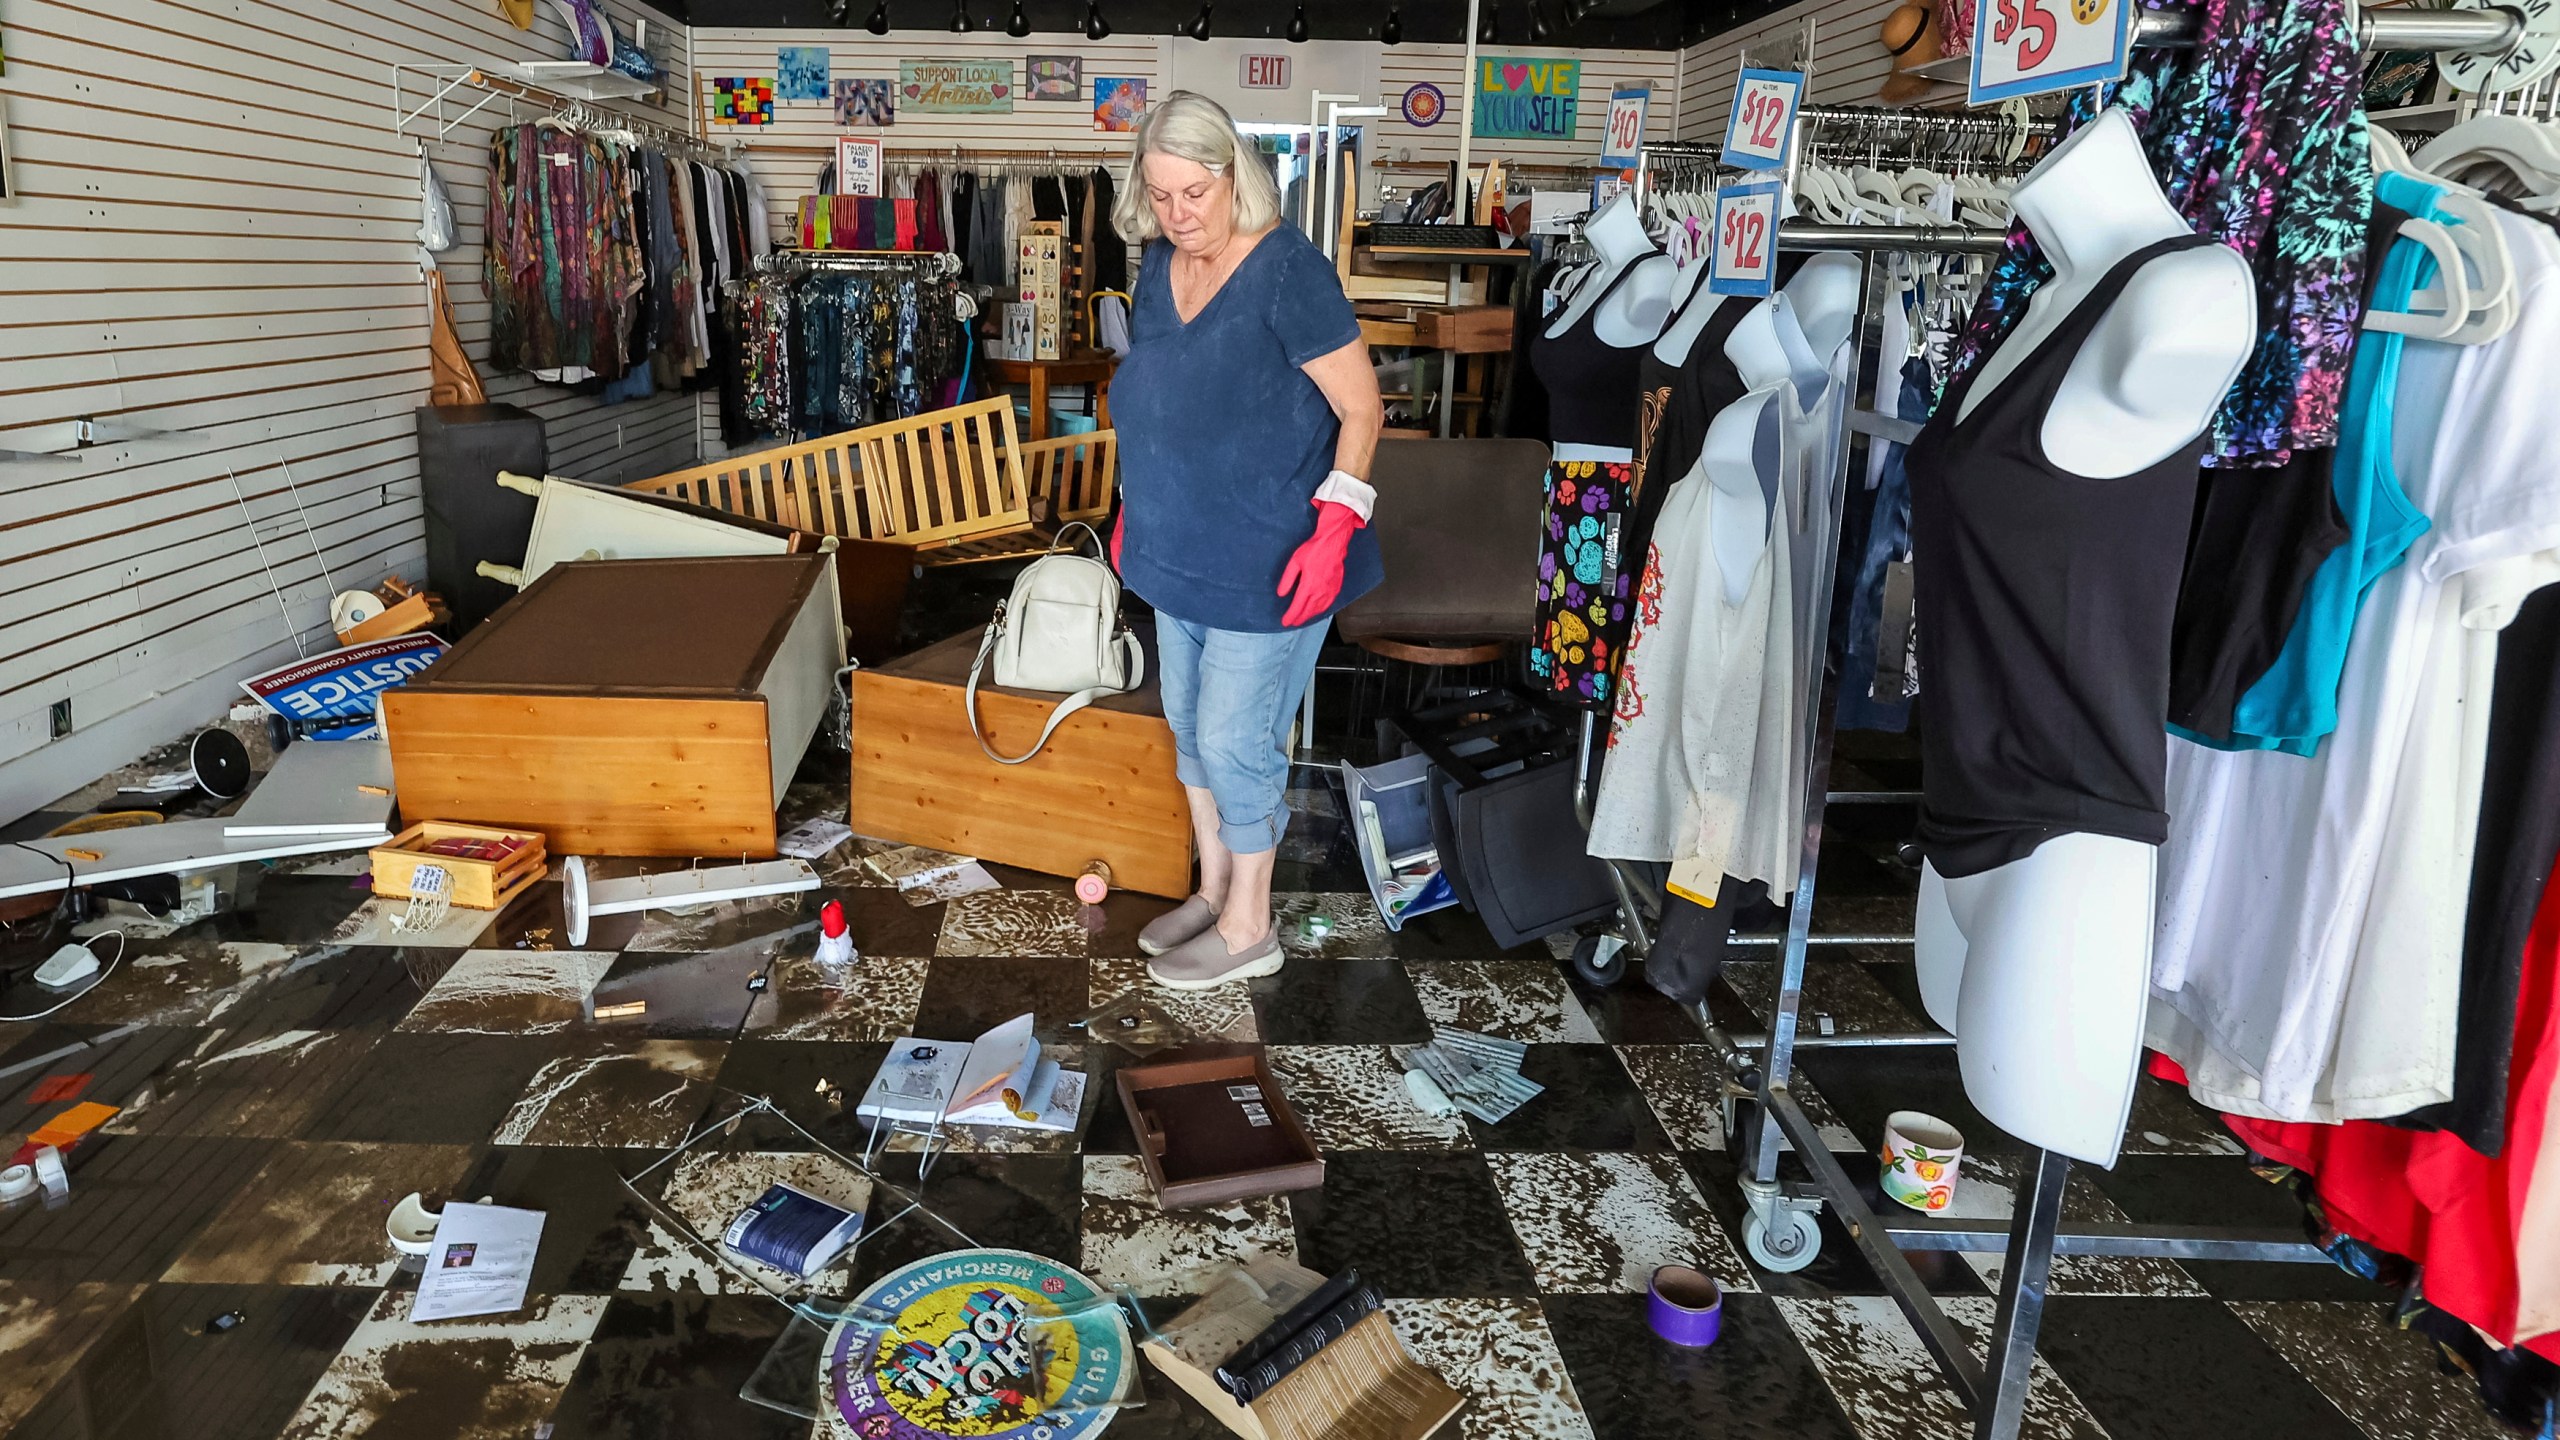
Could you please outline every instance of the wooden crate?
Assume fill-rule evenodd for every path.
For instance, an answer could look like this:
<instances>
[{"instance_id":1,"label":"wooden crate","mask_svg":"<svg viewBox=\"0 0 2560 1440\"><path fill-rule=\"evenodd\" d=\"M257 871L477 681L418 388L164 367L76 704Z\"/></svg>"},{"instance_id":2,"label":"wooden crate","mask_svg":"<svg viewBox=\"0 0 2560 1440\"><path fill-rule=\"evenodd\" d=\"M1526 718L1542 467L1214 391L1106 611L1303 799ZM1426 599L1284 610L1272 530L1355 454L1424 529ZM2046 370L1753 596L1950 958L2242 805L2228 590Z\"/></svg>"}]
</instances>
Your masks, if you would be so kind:
<instances>
[{"instance_id":1,"label":"wooden crate","mask_svg":"<svg viewBox=\"0 0 2560 1440\"><path fill-rule=\"evenodd\" d=\"M409 818L520 826L543 831L557 853L646 856L767 857L774 853L776 806L823 715L842 651L826 588L827 556L797 555L576 562L554 566L424 673L382 695L402 813Z\"/></svg>"},{"instance_id":2,"label":"wooden crate","mask_svg":"<svg viewBox=\"0 0 2560 1440\"><path fill-rule=\"evenodd\" d=\"M852 681L853 733L850 822L859 834L947 850L1045 873L1072 877L1094 858L1110 863L1117 887L1176 898L1190 893L1194 853L1187 798L1175 775L1173 738L1163 716L1151 655L1148 685L1128 695L1108 698L1068 718L1038 757L1021 766L1002 766L984 757L970 733L962 692L981 634L974 629L880 668L857 671ZM1008 755L1029 748L1060 696L981 685L980 714L991 743Z\"/></svg>"},{"instance_id":3,"label":"wooden crate","mask_svg":"<svg viewBox=\"0 0 2560 1440\"><path fill-rule=\"evenodd\" d=\"M417 892L412 880L419 867L432 864L447 871L449 904L481 910L497 910L547 874L545 837L537 832L426 821L409 826L388 845L371 850L373 894L386 898L412 898ZM428 845L447 839L519 842L519 848L499 860L427 853Z\"/></svg>"}]
</instances>

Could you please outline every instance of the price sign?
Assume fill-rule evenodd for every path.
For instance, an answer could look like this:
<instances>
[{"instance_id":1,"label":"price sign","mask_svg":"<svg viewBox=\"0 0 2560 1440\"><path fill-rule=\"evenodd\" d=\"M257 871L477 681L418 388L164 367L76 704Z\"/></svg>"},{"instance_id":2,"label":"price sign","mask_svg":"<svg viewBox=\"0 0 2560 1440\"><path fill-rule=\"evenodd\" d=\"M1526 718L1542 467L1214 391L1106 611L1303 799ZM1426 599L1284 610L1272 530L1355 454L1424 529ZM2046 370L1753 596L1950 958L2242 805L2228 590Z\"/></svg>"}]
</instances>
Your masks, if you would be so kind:
<instances>
[{"instance_id":1,"label":"price sign","mask_svg":"<svg viewBox=\"0 0 2560 1440\"><path fill-rule=\"evenodd\" d=\"M1794 117L1801 98L1805 77L1800 73L1745 68L1740 74L1723 145L1723 162L1729 166L1755 170L1776 170L1784 167Z\"/></svg>"},{"instance_id":2,"label":"price sign","mask_svg":"<svg viewBox=\"0 0 2560 1440\"><path fill-rule=\"evenodd\" d=\"M1650 92L1649 87L1620 87L1613 90L1605 128L1600 164L1605 167L1630 167L1639 163Z\"/></svg>"},{"instance_id":3,"label":"price sign","mask_svg":"<svg viewBox=\"0 0 2560 1440\"><path fill-rule=\"evenodd\" d=\"M1781 184L1765 181L1726 185L1717 189L1714 216L1713 245L1707 287L1711 293L1764 298L1773 292Z\"/></svg>"},{"instance_id":4,"label":"price sign","mask_svg":"<svg viewBox=\"0 0 2560 1440\"><path fill-rule=\"evenodd\" d=\"M1968 103L1976 105L2123 79L2129 58L2134 0L1975 0L1975 26Z\"/></svg>"}]
</instances>

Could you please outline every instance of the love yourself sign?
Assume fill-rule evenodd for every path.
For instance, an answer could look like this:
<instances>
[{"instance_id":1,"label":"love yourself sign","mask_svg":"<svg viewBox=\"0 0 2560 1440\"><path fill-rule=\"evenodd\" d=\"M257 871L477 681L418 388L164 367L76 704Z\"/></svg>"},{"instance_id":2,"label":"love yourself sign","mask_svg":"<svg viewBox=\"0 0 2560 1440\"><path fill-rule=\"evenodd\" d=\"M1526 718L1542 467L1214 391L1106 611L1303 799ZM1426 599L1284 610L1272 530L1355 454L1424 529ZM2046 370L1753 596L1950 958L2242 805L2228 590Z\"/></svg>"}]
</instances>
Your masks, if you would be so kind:
<instances>
[{"instance_id":1,"label":"love yourself sign","mask_svg":"<svg viewBox=\"0 0 2560 1440\"><path fill-rule=\"evenodd\" d=\"M1503 57L1480 57L1473 132L1479 138L1570 139L1575 135L1578 119L1579 61L1574 59Z\"/></svg>"}]
</instances>

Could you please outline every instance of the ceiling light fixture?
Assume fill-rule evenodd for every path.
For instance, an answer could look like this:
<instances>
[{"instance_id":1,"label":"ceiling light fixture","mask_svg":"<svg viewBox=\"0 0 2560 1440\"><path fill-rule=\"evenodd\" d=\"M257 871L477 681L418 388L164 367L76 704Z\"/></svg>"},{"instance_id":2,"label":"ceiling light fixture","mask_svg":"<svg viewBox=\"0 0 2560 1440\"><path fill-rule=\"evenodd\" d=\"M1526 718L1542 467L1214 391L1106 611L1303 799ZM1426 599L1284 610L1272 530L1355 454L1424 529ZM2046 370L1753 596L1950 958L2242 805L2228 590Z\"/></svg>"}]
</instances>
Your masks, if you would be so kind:
<instances>
[{"instance_id":1,"label":"ceiling light fixture","mask_svg":"<svg viewBox=\"0 0 2560 1440\"><path fill-rule=\"evenodd\" d=\"M1310 33L1305 6L1303 0L1297 5L1285 32L1285 38L1291 43L1305 43L1309 38Z\"/></svg>"},{"instance_id":2,"label":"ceiling light fixture","mask_svg":"<svg viewBox=\"0 0 2560 1440\"><path fill-rule=\"evenodd\" d=\"M1400 16L1397 9L1392 5L1380 29L1379 38L1381 44L1391 46L1400 44L1403 37Z\"/></svg>"},{"instance_id":3,"label":"ceiling light fixture","mask_svg":"<svg viewBox=\"0 0 2560 1440\"><path fill-rule=\"evenodd\" d=\"M1195 18L1180 32L1195 40L1205 42L1211 38L1212 3L1204 3Z\"/></svg>"},{"instance_id":4,"label":"ceiling light fixture","mask_svg":"<svg viewBox=\"0 0 2560 1440\"><path fill-rule=\"evenodd\" d=\"M874 35L887 35L890 30L890 21L886 0L879 0L866 23L867 30Z\"/></svg>"},{"instance_id":5,"label":"ceiling light fixture","mask_svg":"<svg viewBox=\"0 0 2560 1440\"><path fill-rule=\"evenodd\" d=\"M1532 43L1542 43L1549 40L1552 32L1539 0L1530 0L1530 18L1529 35Z\"/></svg>"},{"instance_id":6,"label":"ceiling light fixture","mask_svg":"<svg viewBox=\"0 0 2560 1440\"><path fill-rule=\"evenodd\" d=\"M1479 45L1499 43L1498 5L1488 0L1483 7L1477 38Z\"/></svg>"},{"instance_id":7,"label":"ceiling light fixture","mask_svg":"<svg viewBox=\"0 0 2560 1440\"><path fill-rule=\"evenodd\" d=\"M1099 41L1107 38L1112 32L1112 28L1102 12L1099 0L1089 0L1088 12L1083 30L1088 40Z\"/></svg>"},{"instance_id":8,"label":"ceiling light fixture","mask_svg":"<svg viewBox=\"0 0 2560 1440\"><path fill-rule=\"evenodd\" d=\"M1016 38L1028 37L1032 32L1032 28L1024 8L1023 0L1015 0L1011 15L1006 27L1007 35Z\"/></svg>"},{"instance_id":9,"label":"ceiling light fixture","mask_svg":"<svg viewBox=\"0 0 2560 1440\"><path fill-rule=\"evenodd\" d=\"M966 0L955 0L949 28L952 33L965 34L975 32L976 24L966 11Z\"/></svg>"}]
</instances>

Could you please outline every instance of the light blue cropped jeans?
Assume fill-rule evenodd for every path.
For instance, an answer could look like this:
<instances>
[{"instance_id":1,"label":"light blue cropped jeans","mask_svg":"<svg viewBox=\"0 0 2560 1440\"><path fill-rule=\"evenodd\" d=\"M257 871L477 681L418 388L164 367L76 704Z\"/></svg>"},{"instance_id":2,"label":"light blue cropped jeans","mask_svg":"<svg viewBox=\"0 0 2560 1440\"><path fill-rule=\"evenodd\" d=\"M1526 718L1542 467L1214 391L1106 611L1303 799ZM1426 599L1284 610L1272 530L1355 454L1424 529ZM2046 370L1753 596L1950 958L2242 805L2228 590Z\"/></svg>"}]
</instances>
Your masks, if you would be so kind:
<instances>
[{"instance_id":1,"label":"light blue cropped jeans","mask_svg":"<svg viewBox=\"0 0 2560 1440\"><path fill-rule=\"evenodd\" d=\"M1320 622L1289 630L1265 633L1217 629L1184 621L1158 611L1157 632L1163 706L1177 746L1177 775L1184 785L1209 790L1217 804L1221 842L1238 855L1274 850L1287 824L1288 732L1313 673L1329 625Z\"/></svg>"}]
</instances>

